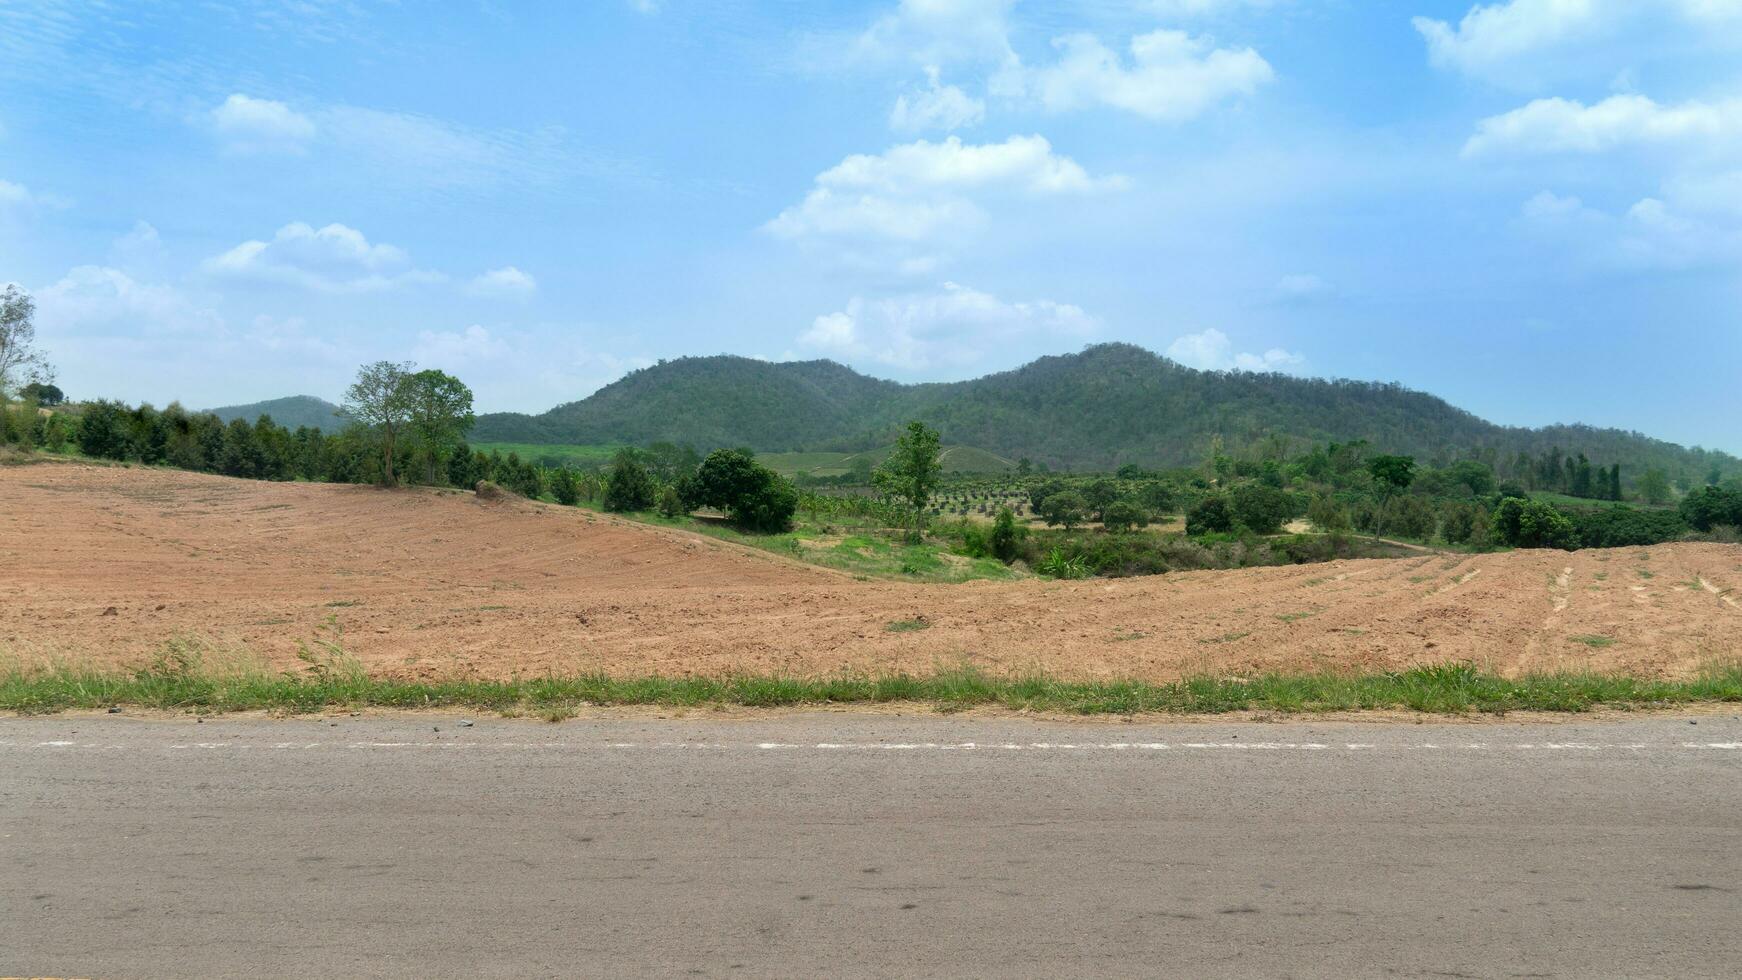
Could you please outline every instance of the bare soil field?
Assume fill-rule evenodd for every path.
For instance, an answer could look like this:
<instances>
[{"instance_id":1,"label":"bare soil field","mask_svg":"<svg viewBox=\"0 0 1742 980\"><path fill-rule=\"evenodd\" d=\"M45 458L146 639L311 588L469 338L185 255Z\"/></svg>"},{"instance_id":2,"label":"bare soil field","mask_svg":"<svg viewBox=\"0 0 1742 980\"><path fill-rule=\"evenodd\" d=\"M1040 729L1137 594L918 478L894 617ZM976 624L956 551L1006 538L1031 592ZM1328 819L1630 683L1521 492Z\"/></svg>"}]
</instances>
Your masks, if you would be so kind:
<instances>
[{"instance_id":1,"label":"bare soil field","mask_svg":"<svg viewBox=\"0 0 1742 980\"><path fill-rule=\"evenodd\" d=\"M1058 678L1169 681L1187 675L1339 669L1392 669L1444 661L1469 661L1502 674L1584 668L1666 678L1686 677L1710 661L1742 657L1742 546L1681 544L1601 551L1444 555L1112 580L921 585L862 580L705 537L522 500L482 501L470 493L244 481L175 471L46 463L0 467L0 654L131 666L146 663L165 642L182 636L257 652L279 666L297 666L297 649L338 624L344 648L379 676L416 678L603 673L617 675L915 673L972 666L998 674L1042 672Z\"/></svg>"}]
</instances>

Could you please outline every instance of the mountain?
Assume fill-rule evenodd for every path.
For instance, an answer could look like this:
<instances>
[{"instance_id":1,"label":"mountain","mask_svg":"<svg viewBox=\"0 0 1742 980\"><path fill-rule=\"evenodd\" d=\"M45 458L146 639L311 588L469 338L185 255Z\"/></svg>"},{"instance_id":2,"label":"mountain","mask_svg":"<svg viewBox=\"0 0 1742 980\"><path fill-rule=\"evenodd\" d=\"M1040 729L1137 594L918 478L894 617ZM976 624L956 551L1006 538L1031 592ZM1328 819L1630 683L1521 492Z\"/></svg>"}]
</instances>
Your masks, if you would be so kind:
<instances>
[{"instance_id":1,"label":"mountain","mask_svg":"<svg viewBox=\"0 0 1742 980\"><path fill-rule=\"evenodd\" d=\"M829 361L771 363L733 356L681 358L635 372L587 397L537 416L498 414L481 416L471 437L476 441L574 443L688 442L701 449L745 445L764 452L865 450L888 444L902 423L919 418L938 428L944 441L1075 469L1108 469L1130 462L1154 467L1202 462L1217 438L1232 452L1276 436L1291 441L1298 452L1306 443L1366 439L1379 449L1434 460L1475 453L1502 458L1557 449L1632 468L1661 467L1673 476L1703 477L1715 463L1724 473L1742 473L1742 461L1722 453L1688 449L1632 432L1567 425L1535 429L1498 426L1433 396L1392 384L1191 369L1131 344L1102 344L1073 354L1041 358L1018 369L967 381L910 385L874 379Z\"/></svg>"},{"instance_id":2,"label":"mountain","mask_svg":"<svg viewBox=\"0 0 1742 980\"><path fill-rule=\"evenodd\" d=\"M228 406L208 410L226 422L239 418L252 423L261 415L268 415L278 424L293 430L304 425L330 433L338 431L345 425L338 406L314 396L299 395L242 405Z\"/></svg>"}]
</instances>

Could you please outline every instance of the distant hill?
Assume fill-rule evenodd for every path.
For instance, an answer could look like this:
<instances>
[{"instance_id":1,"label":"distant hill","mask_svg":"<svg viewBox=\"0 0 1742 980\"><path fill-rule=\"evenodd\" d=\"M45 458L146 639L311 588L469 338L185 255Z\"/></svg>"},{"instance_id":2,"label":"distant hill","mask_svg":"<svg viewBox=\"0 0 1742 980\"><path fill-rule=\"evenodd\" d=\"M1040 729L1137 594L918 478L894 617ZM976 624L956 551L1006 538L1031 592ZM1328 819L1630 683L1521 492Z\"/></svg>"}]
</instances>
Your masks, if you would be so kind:
<instances>
[{"instance_id":1,"label":"distant hill","mask_svg":"<svg viewBox=\"0 0 1742 980\"><path fill-rule=\"evenodd\" d=\"M314 396L298 395L254 403L216 408L208 410L226 422L239 418L252 423L262 414L268 415L278 424L290 429L306 426L328 432L336 432L345 425L338 406Z\"/></svg>"},{"instance_id":2,"label":"distant hill","mask_svg":"<svg viewBox=\"0 0 1742 980\"><path fill-rule=\"evenodd\" d=\"M746 445L762 452L861 451L889 445L904 422L919 418L938 428L945 443L1076 469L1109 469L1129 462L1155 467L1202 462L1217 437L1232 451L1276 436L1291 441L1297 451L1309 442L1368 440L1381 451L1411 454L1428 461L1476 453L1500 458L1557 448L1634 468L1660 466L1670 474L1702 478L1714 464L1727 474L1742 473L1742 461L1726 454L1688 449L1632 432L1567 425L1536 429L1497 426L1433 396L1392 384L1191 369L1131 344L1103 344L1072 354L1042 358L1015 370L961 382L907 385L871 378L829 361L771 363L733 356L680 358L632 373L588 397L537 416L502 414L480 416L472 437L476 441L573 444L687 442L701 449Z\"/></svg>"}]
</instances>

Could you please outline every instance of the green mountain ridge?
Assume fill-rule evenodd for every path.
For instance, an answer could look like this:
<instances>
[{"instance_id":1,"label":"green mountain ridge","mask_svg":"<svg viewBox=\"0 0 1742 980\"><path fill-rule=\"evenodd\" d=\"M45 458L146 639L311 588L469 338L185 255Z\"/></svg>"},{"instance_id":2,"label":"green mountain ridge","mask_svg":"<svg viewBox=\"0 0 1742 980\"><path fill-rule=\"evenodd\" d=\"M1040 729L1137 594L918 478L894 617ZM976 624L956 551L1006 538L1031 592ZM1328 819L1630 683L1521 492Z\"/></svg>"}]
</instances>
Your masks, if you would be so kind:
<instances>
[{"instance_id":1,"label":"green mountain ridge","mask_svg":"<svg viewBox=\"0 0 1742 980\"><path fill-rule=\"evenodd\" d=\"M560 444L687 442L702 450L743 445L768 453L810 451L856 452L888 445L900 425L917 418L938 428L945 442L1074 469L1111 469L1120 465L1173 466L1201 462L1219 439L1232 452L1271 438L1287 439L1298 449L1308 443L1365 439L1381 451L1412 454L1428 461L1473 455L1497 459L1557 449L1632 468L1660 467L1672 476L1703 478L1714 465L1727 475L1742 473L1742 460L1721 452L1687 448L1635 432L1578 425L1527 428L1496 425L1431 395L1395 384L1190 369L1132 344L1102 344L1074 354L1047 356L1013 370L966 381L913 384L874 379L827 360L774 363L729 355L679 358L631 373L586 398L535 416L513 413L481 414L471 437L476 441Z\"/></svg>"},{"instance_id":2,"label":"green mountain ridge","mask_svg":"<svg viewBox=\"0 0 1742 980\"><path fill-rule=\"evenodd\" d=\"M335 433L344 427L345 420L339 413L339 406L314 396L296 395L253 403L221 407L207 410L226 423L238 418L251 423L262 415L268 415L278 424L292 430L304 426L315 428L327 433Z\"/></svg>"}]
</instances>

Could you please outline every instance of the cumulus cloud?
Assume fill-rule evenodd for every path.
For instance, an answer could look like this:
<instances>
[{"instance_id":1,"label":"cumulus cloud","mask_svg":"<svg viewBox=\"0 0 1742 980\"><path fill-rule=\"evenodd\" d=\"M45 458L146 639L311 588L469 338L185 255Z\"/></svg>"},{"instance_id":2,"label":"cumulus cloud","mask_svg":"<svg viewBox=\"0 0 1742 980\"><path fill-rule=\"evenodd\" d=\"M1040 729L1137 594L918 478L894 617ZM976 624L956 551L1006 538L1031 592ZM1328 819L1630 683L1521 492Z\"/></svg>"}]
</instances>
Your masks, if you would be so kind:
<instances>
[{"instance_id":1,"label":"cumulus cloud","mask_svg":"<svg viewBox=\"0 0 1742 980\"><path fill-rule=\"evenodd\" d=\"M481 296L514 299L526 299L536 292L537 284L533 276L511 265L487 271L468 282L467 288L470 293Z\"/></svg>"},{"instance_id":2,"label":"cumulus cloud","mask_svg":"<svg viewBox=\"0 0 1742 980\"><path fill-rule=\"evenodd\" d=\"M890 127L899 132L917 132L931 130L948 131L979 123L985 115L985 102L968 95L958 86L941 84L939 69L929 65L926 70L928 84L925 88L912 90L899 96L891 112Z\"/></svg>"},{"instance_id":3,"label":"cumulus cloud","mask_svg":"<svg viewBox=\"0 0 1742 980\"><path fill-rule=\"evenodd\" d=\"M852 298L842 310L818 316L797 339L800 347L860 363L869 361L906 369L976 364L990 351L1000 351L1019 341L1038 340L1055 349L1060 341L1085 339L1098 329L1098 322L1078 306L1047 300L1008 302L990 294L948 281L935 291L878 299Z\"/></svg>"},{"instance_id":4,"label":"cumulus cloud","mask_svg":"<svg viewBox=\"0 0 1742 980\"><path fill-rule=\"evenodd\" d=\"M316 126L313 120L280 101L253 98L236 92L211 111L211 119L215 130L227 150L240 153L283 152L302 153L316 134Z\"/></svg>"},{"instance_id":5,"label":"cumulus cloud","mask_svg":"<svg viewBox=\"0 0 1742 980\"><path fill-rule=\"evenodd\" d=\"M35 293L39 318L45 334L102 335L111 331L152 336L183 334L215 335L224 332L223 320L215 311L193 301L172 285L142 282L122 270L105 266L87 265L74 268L56 282Z\"/></svg>"},{"instance_id":6,"label":"cumulus cloud","mask_svg":"<svg viewBox=\"0 0 1742 980\"><path fill-rule=\"evenodd\" d=\"M1127 181L1117 176L1093 177L1074 160L1056 153L1044 136L1014 136L1002 143L966 144L955 136L936 143L923 140L894 147L881 154L856 154L818 175L804 201L783 211L765 227L781 238L852 237L922 243L944 231L978 223L984 215L975 197L991 194L1034 196L1090 193L1124 187Z\"/></svg>"},{"instance_id":7,"label":"cumulus cloud","mask_svg":"<svg viewBox=\"0 0 1742 980\"><path fill-rule=\"evenodd\" d=\"M1472 7L1456 25L1428 17L1415 17L1412 23L1427 43L1430 62L1436 67L1481 77L1504 76L1518 70L1533 70L1530 62L1548 52L1662 27L1665 23L1704 31L1742 20L1742 3L1732 0L1512 0Z\"/></svg>"},{"instance_id":8,"label":"cumulus cloud","mask_svg":"<svg viewBox=\"0 0 1742 980\"><path fill-rule=\"evenodd\" d=\"M205 261L202 268L209 274L220 277L263 282L276 282L324 292L361 292L388 289L411 283L438 281L441 276L414 268L404 251L387 243L371 244L360 231L335 222L318 229L299 221L280 227L271 241L249 240Z\"/></svg>"},{"instance_id":9,"label":"cumulus cloud","mask_svg":"<svg viewBox=\"0 0 1742 980\"><path fill-rule=\"evenodd\" d=\"M1251 95L1275 77L1270 64L1252 48L1216 48L1208 39L1173 30L1159 30L1133 38L1129 45L1130 63L1090 34L1072 34L1053 41L1060 55L1055 64L1027 72L1027 88L1043 107L1056 112L1100 105L1126 110L1151 120L1176 121L1191 119L1230 99Z\"/></svg>"},{"instance_id":10,"label":"cumulus cloud","mask_svg":"<svg viewBox=\"0 0 1742 980\"><path fill-rule=\"evenodd\" d=\"M1578 263L1594 271L1679 270L1734 267L1742 258L1742 229L1731 215L1705 213L1681 199L1642 198L1618 214L1589 206L1578 197L1543 191L1526 201L1519 210L1524 227L1532 235L1555 246Z\"/></svg>"},{"instance_id":11,"label":"cumulus cloud","mask_svg":"<svg viewBox=\"0 0 1742 980\"><path fill-rule=\"evenodd\" d=\"M1463 152L1466 157L1500 154L1595 153L1629 145L1695 142L1709 144L1742 139L1742 99L1714 102L1690 102L1672 106L1662 105L1644 96L1624 93L1591 105L1563 98L1537 99L1518 109L1479 121L1476 133L1465 144Z\"/></svg>"},{"instance_id":12,"label":"cumulus cloud","mask_svg":"<svg viewBox=\"0 0 1742 980\"><path fill-rule=\"evenodd\" d=\"M1305 368L1307 361L1304 355L1275 347L1262 353L1236 352L1230 338L1219 330L1212 328L1199 333L1183 336L1174 341L1167 349L1166 356L1183 365L1203 370L1223 371L1232 370L1260 372L1300 373Z\"/></svg>"},{"instance_id":13,"label":"cumulus cloud","mask_svg":"<svg viewBox=\"0 0 1742 980\"><path fill-rule=\"evenodd\" d=\"M24 185L0 179L0 207L30 204L33 200L33 196Z\"/></svg>"},{"instance_id":14,"label":"cumulus cloud","mask_svg":"<svg viewBox=\"0 0 1742 980\"><path fill-rule=\"evenodd\" d=\"M481 325L473 324L460 331L420 331L413 353L413 360L417 363L452 371L460 371L481 361L497 359L509 353L509 345Z\"/></svg>"}]
</instances>

